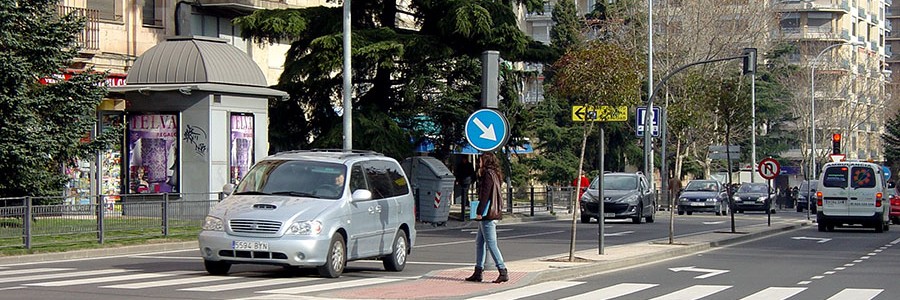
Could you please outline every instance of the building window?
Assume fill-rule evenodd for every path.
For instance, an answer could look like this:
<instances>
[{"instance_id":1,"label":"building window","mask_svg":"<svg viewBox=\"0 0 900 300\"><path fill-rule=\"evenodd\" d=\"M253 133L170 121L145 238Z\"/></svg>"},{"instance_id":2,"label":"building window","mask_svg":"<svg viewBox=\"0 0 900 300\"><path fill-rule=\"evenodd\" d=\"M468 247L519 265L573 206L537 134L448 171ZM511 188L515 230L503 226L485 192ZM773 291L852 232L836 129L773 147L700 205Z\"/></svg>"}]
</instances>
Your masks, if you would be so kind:
<instances>
[{"instance_id":1,"label":"building window","mask_svg":"<svg viewBox=\"0 0 900 300\"><path fill-rule=\"evenodd\" d=\"M145 0L142 9L142 24L148 26L163 26L164 5L165 1L161 0Z\"/></svg>"},{"instance_id":2,"label":"building window","mask_svg":"<svg viewBox=\"0 0 900 300\"><path fill-rule=\"evenodd\" d=\"M86 0L86 8L99 11L99 17L101 20L114 21L122 21L122 7L121 0Z\"/></svg>"},{"instance_id":3,"label":"building window","mask_svg":"<svg viewBox=\"0 0 900 300\"><path fill-rule=\"evenodd\" d=\"M799 30L799 14L795 13L783 13L780 19L780 26L783 31L790 32L795 32Z\"/></svg>"},{"instance_id":4,"label":"building window","mask_svg":"<svg viewBox=\"0 0 900 300\"><path fill-rule=\"evenodd\" d=\"M206 15L195 14L191 23L191 30L192 34L219 38L226 40L227 43L236 47L245 53L249 53L249 49L250 44L248 40L242 38L240 28L233 25L230 18Z\"/></svg>"}]
</instances>

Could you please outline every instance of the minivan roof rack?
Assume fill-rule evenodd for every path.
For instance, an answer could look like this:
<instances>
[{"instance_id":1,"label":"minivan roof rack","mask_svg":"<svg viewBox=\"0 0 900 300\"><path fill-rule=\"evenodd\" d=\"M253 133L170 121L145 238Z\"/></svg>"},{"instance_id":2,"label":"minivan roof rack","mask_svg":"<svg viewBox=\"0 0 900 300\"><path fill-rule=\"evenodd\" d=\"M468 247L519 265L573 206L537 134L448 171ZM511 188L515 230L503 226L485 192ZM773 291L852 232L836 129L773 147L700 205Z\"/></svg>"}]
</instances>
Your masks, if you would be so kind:
<instances>
[{"instance_id":1,"label":"minivan roof rack","mask_svg":"<svg viewBox=\"0 0 900 300\"><path fill-rule=\"evenodd\" d=\"M290 150L276 153L275 156L287 154L310 153L320 152L335 153L343 153L342 158L353 156L366 156L370 155L377 156L384 156L381 153L369 150L360 150L352 149L348 150L340 149L327 148L323 149L317 148L312 149Z\"/></svg>"}]
</instances>

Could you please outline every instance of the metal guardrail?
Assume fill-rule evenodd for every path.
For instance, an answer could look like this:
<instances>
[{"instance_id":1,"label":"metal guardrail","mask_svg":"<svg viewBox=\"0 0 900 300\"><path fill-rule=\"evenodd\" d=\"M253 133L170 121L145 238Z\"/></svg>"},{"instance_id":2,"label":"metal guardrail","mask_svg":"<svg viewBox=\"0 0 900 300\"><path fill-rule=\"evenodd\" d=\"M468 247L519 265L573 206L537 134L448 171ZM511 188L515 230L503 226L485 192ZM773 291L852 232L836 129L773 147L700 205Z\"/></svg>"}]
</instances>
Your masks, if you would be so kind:
<instances>
[{"instance_id":1,"label":"metal guardrail","mask_svg":"<svg viewBox=\"0 0 900 300\"><path fill-rule=\"evenodd\" d=\"M90 203L84 204L66 203L65 197L34 197L0 198L0 249L18 248L31 249L36 246L68 245L76 243L95 242L101 244L111 240L146 238L163 238L175 235L196 234L201 226L211 207L221 199L218 193L205 194L157 194L119 195L119 201L111 201L110 196L92 196Z\"/></svg>"}]
</instances>

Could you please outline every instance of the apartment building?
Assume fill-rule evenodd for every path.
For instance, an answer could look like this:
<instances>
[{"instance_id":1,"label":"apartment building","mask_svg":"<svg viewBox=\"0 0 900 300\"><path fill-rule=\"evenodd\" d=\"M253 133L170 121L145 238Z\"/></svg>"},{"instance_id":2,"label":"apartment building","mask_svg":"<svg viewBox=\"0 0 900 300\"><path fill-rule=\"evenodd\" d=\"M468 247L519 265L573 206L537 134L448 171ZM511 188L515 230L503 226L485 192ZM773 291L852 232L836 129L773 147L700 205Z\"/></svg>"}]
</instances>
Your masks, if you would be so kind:
<instances>
[{"instance_id":1,"label":"apartment building","mask_svg":"<svg viewBox=\"0 0 900 300\"><path fill-rule=\"evenodd\" d=\"M885 117L885 107L890 94L885 85L890 79L889 58L892 54L890 45L884 44L892 29L887 18L892 0L783 0L772 2L779 24L774 37L796 45L796 52L791 54L791 62L807 68L814 77L808 81L815 87L806 86L810 99L814 99L815 111L804 111L810 115L815 115L817 154L821 157L830 153L832 134L842 134L842 152L850 159L871 159L882 162L884 158L881 136L884 131ZM797 126L809 126L809 117L799 116L806 121Z\"/></svg>"},{"instance_id":2,"label":"apartment building","mask_svg":"<svg viewBox=\"0 0 900 300\"><path fill-rule=\"evenodd\" d=\"M147 50L171 36L181 35L188 36L194 35L221 38L250 56L263 71L269 84L274 86L282 72L285 54L291 45L278 43L270 45L254 43L241 37L240 29L230 23L234 18L248 14L260 9L296 8L325 5L336 5L325 0L59 0L58 12L62 13L73 12L86 17L87 23L79 38L82 48L77 59L67 72L78 72L93 66L96 70L111 72L110 84L121 85L135 59Z\"/></svg>"}]
</instances>

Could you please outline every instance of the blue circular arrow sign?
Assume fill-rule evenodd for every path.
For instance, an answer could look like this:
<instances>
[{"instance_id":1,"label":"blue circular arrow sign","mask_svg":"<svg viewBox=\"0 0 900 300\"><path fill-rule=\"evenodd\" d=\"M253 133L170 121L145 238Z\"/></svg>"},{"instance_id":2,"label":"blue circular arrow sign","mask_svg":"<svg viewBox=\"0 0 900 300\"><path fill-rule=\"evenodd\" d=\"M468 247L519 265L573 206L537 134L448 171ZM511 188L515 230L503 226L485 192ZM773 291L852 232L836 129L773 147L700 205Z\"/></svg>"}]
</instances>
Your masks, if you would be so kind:
<instances>
[{"instance_id":1,"label":"blue circular arrow sign","mask_svg":"<svg viewBox=\"0 0 900 300\"><path fill-rule=\"evenodd\" d=\"M503 145L507 142L509 131L508 120L499 112L492 109L480 109L469 116L465 126L465 136L471 146L480 151L487 152L495 150Z\"/></svg>"}]
</instances>

